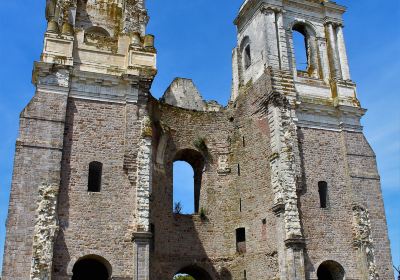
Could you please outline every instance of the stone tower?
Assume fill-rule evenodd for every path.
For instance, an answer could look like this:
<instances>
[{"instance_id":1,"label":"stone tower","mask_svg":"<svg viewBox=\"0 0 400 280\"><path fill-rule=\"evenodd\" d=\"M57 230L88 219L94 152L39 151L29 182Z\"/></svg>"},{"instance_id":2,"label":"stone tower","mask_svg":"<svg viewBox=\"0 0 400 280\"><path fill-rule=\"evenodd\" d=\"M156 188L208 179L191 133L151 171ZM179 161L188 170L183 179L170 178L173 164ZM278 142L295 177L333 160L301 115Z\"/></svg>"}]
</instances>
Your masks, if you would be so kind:
<instances>
[{"instance_id":1,"label":"stone tower","mask_svg":"<svg viewBox=\"0 0 400 280\"><path fill-rule=\"evenodd\" d=\"M48 24L41 61L35 63L33 81L36 86L35 96L21 114L20 131L17 143L3 269L3 280L50 279L56 280L81 279L150 280L170 280L178 273L190 274L197 280L277 279L282 280L364 280L393 279L389 242L379 178L374 154L363 134L360 119L365 112L357 98L355 85L350 76L343 34L343 15L345 8L333 2L314 0L245 0L235 21L238 32L238 44L233 53L233 81L231 99L227 107L204 101L191 79L176 78L160 100L153 99L149 90L156 72L156 54L153 37L145 32L148 18L143 0L47 0L46 14ZM173 211L173 164L184 160L194 168L194 213L186 216ZM304 71L297 70L293 44L293 31L301 33L305 38L307 65Z\"/></svg>"}]
</instances>

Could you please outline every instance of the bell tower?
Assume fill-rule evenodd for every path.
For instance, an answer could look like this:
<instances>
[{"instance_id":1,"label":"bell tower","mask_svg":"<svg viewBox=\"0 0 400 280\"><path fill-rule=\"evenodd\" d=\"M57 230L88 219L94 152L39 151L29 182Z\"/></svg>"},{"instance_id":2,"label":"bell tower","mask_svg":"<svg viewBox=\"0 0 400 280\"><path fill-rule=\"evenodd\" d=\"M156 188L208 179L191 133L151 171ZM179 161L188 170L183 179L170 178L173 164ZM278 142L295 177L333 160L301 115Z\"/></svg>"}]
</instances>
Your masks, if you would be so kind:
<instances>
[{"instance_id":1,"label":"bell tower","mask_svg":"<svg viewBox=\"0 0 400 280\"><path fill-rule=\"evenodd\" d=\"M380 193L379 178L373 153L363 134L360 120L366 111L361 106L356 93L356 85L351 79L344 37L343 15L347 9L333 1L309 0L245 0L235 21L237 28L237 46L233 51L233 80L231 102L237 106L245 99L255 98L248 95L252 88L268 88L260 101L269 119L272 156L270 157L271 183L275 198L272 210L280 221L276 235L282 238L278 246L280 279L325 279L325 271L331 269L333 279L343 279L345 272L347 278L366 279L392 278L386 223L380 218L384 210L381 200L379 207L364 202L360 185L373 188L375 193ZM352 254L356 251L357 267L352 264L349 255L341 257L338 251L341 241L326 232L326 227L320 227L307 219L322 219L331 225L336 223L326 215L346 216L348 221L353 220L354 235L360 234L360 216L368 217L368 223L377 222L375 230L363 228L368 232L366 246L360 245L359 240L354 236L354 248L343 246L342 250ZM296 58L301 49L294 42L294 33L303 37L306 62L304 68ZM346 199L333 199L339 193L340 168L346 171L341 178L347 178L341 189L347 193ZM313 209L312 200L317 195L320 199L320 208L328 210ZM378 247L373 244L380 239L379 228L383 228L385 239ZM329 252L323 251L323 245L334 241L335 247ZM331 163L335 157L343 157L344 165ZM366 175L366 169L356 167L368 162L370 174ZM320 155L318 161L307 153ZM375 217L369 216L370 211L375 211ZM325 171L333 167L336 173ZM327 240L322 236L331 236L331 241ZM386 270L379 269L379 261ZM332 205L326 204L330 198ZM347 270L341 266L346 263Z\"/></svg>"},{"instance_id":2,"label":"bell tower","mask_svg":"<svg viewBox=\"0 0 400 280\"><path fill-rule=\"evenodd\" d=\"M114 184L133 186L125 191L124 214L120 213L119 217L126 216L126 222L122 226L119 219L117 228L125 228L115 236L110 229L98 227L96 234L106 240L121 239L120 244L126 244L123 253L114 253L126 256L119 260L120 265L113 268L113 276L148 275L148 262L137 261L142 266L133 266L136 257L142 259L148 254L150 232L148 199L150 175L148 156L151 152L151 133L140 133L141 130L148 130L149 118L148 106L149 90L156 72L156 53L153 36L145 33L149 18L143 0L47 0L45 13L48 24L44 37L44 45L40 60L35 62L32 79L36 88L35 95L20 116L21 126L17 143L9 213L7 224L7 236L3 269L3 280L45 279L71 277L74 269L78 269L80 258L92 263L96 260L87 260L87 256L101 255L102 248L88 240L83 241L86 245L75 252L73 248L80 239L76 225L85 232L93 232L86 237L93 240L95 232L89 223L101 224L99 216L90 218L91 209L103 208L113 216L123 209L106 206L98 193L88 191L86 178L72 188L70 177L96 172L105 174L98 181L105 192L112 193ZM116 180L106 178L117 164L123 171ZM77 268L68 266L71 257L77 264ZM73 195L83 191L86 195L73 198ZM96 132L90 132L90 126L96 126ZM109 267L106 263L95 257L105 267ZM76 123L75 119L81 119L80 124ZM117 183L122 178L127 181ZM114 197L121 204L121 199ZM70 248L66 254L65 247ZM79 170L76 175L73 170ZM110 255L109 260L115 259Z\"/></svg>"},{"instance_id":3,"label":"bell tower","mask_svg":"<svg viewBox=\"0 0 400 280\"><path fill-rule=\"evenodd\" d=\"M267 67L284 72L288 75L288 78L294 82L293 94L288 95L293 97L297 95L297 99L312 98L329 100L338 105L354 107L359 107L355 85L351 80L343 31L343 21L342 17L346 8L330 1L317 1L307 0L292 6L283 1L254 1L248 0L243 4L235 21L238 32L238 45L233 52L233 86L232 101L238 96L240 87L252 80L257 80ZM307 64L305 71L298 70L301 62L296 61L295 56L296 50L293 41L293 32L297 32L303 35L306 50Z\"/></svg>"}]
</instances>

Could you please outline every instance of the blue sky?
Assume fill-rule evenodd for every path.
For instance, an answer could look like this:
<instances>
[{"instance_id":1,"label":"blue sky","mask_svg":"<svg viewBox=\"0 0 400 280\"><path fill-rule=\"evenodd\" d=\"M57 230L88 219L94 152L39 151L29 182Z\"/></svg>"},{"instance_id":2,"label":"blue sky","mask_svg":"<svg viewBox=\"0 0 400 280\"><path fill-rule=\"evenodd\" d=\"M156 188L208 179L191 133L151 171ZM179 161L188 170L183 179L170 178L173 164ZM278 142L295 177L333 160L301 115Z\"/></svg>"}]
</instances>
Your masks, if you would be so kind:
<instances>
[{"instance_id":1,"label":"blue sky","mask_svg":"<svg viewBox=\"0 0 400 280\"><path fill-rule=\"evenodd\" d=\"M400 0L379 1L373 0L353 1L337 1L350 9L345 17L345 33L352 77L358 85L358 94L362 104L369 111L363 120L367 137L376 153L381 177L394 263L400 266L400 108L400 61L399 57L400 45L399 21L400 15ZM235 29L232 23L242 0L148 0L147 4L151 18L147 31L156 35L156 46L158 50L158 65L159 71L152 88L153 95L159 98L175 76L192 78L205 99L214 99L223 104L227 103L230 94L231 80L231 51L235 44ZM19 113L33 95L34 89L30 83L33 61L39 59L45 27L44 10L45 0L15 0L2 2L2 7L0 11L2 68L0 66L0 123L2 130L0 145L0 252L2 252L13 160Z\"/></svg>"}]
</instances>

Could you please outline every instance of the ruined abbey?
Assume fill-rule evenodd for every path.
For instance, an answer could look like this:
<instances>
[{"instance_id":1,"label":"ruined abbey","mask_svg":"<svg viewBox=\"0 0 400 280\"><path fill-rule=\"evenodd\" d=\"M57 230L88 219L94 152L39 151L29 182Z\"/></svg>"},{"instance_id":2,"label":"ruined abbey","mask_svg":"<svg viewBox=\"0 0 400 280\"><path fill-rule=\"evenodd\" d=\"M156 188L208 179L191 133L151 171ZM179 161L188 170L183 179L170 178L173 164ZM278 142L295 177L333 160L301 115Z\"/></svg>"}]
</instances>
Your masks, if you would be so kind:
<instances>
[{"instance_id":1,"label":"ruined abbey","mask_svg":"<svg viewBox=\"0 0 400 280\"><path fill-rule=\"evenodd\" d=\"M188 274L197 280L393 280L391 256L379 177L374 153L364 136L360 120L366 111L361 107L349 69L343 32L344 7L330 0L245 0L234 22L237 28L237 46L232 53L233 77L231 99L225 107L213 101L204 101L191 79L176 78L159 101L149 92L157 70L154 37L146 33L148 18L144 0L47 0L46 11L47 27L41 59L34 63L32 80L36 88L35 95L20 115L20 129L16 147L13 178L8 217L2 280L172 280L176 274ZM194 168L194 214L186 215L173 212L173 164L184 160ZM294 31L304 35L308 66L300 71L296 66L293 39Z\"/></svg>"}]
</instances>

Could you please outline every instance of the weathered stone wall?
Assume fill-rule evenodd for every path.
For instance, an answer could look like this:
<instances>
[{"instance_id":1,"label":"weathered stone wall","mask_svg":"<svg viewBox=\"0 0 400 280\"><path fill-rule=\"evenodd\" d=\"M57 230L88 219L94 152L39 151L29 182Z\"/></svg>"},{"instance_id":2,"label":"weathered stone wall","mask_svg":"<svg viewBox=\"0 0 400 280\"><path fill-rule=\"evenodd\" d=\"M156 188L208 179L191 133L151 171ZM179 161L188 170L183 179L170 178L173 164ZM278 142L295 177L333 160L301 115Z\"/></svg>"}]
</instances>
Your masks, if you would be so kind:
<instances>
[{"instance_id":1,"label":"weathered stone wall","mask_svg":"<svg viewBox=\"0 0 400 280\"><path fill-rule=\"evenodd\" d=\"M198 112L156 103L157 111L155 120L160 122L158 130L159 139L166 138L155 143L157 160L153 177L153 188L151 210L151 221L154 225L155 233L154 251L152 255L151 279L171 279L175 273L188 266L197 266L203 268L215 279L242 279L246 270L247 279L267 278L272 279L277 276L278 266L275 230L275 217L270 209L273 205L273 197L270 191L269 164L270 143L268 121L265 114L258 112L259 97L267 92L268 77L264 77L254 87L250 86L240 100L233 106L221 112ZM206 218L202 219L200 215L174 215L172 201L172 167L176 153L186 149L198 150L194 144L198 138L203 138L207 146L206 165L202 177L200 196L200 207L206 211ZM236 253L235 230L240 227L246 227L246 253L240 254ZM166 146L161 144L167 140Z\"/></svg>"},{"instance_id":2,"label":"weathered stone wall","mask_svg":"<svg viewBox=\"0 0 400 280\"><path fill-rule=\"evenodd\" d=\"M89 255L99 255L108 261L112 267L113 276L123 279L131 279L133 272L133 255L132 234L135 225L136 189L136 182L134 178L129 178L129 170L136 169L136 156L129 156L130 147L126 147L126 133L129 129L130 144L134 146L134 153L137 153L137 145L140 135L140 123L137 119L139 112L137 105L91 101L71 98L68 103L63 160L63 170L59 209L59 217L61 230L55 246L54 269L53 279L68 279L72 274L72 267L79 258ZM92 194L87 191L89 162L98 161L103 163L103 168L101 192ZM127 156L133 159L129 167L125 161Z\"/></svg>"},{"instance_id":3,"label":"weathered stone wall","mask_svg":"<svg viewBox=\"0 0 400 280\"><path fill-rule=\"evenodd\" d=\"M299 200L304 234L306 241L306 255L307 279L317 279L316 273L319 265L326 260L336 261L342 265L346 272L346 277L357 279L362 279L357 268L357 262L353 262L357 257L356 252L353 247L352 224L352 202L353 192L347 175L345 163L346 159L341 133L332 131L302 128L298 130L303 176L303 190ZM328 207L324 210L320 206L318 187L318 181L326 181L328 185Z\"/></svg>"},{"instance_id":4,"label":"weathered stone wall","mask_svg":"<svg viewBox=\"0 0 400 280\"><path fill-rule=\"evenodd\" d=\"M368 251L358 252L359 246L356 232L358 225L354 225L353 216L355 215L354 208L362 207L368 211L371 222L370 228L371 232L367 238L373 242L367 246L376 249L367 257L374 260L376 267L376 272L380 279L392 279L390 248L387 237L387 229L379 181L374 154L361 132L341 132L303 128L298 131L304 179L303 191L300 200L303 228L306 241L306 262L309 279L317 279L316 271L320 263L326 260L333 260L339 262L346 272L346 277L352 279L379 279L375 278L370 278L367 270L372 266L365 264ZM328 207L324 209L320 208L318 188L318 181L326 181L328 185ZM355 232L352 227L356 227Z\"/></svg>"},{"instance_id":5,"label":"weathered stone wall","mask_svg":"<svg viewBox=\"0 0 400 280\"><path fill-rule=\"evenodd\" d=\"M46 69L46 75L36 78L39 84L35 95L20 115L20 125L14 162L14 171L12 181L10 201L7 223L7 227L2 277L3 280L23 280L30 279L32 256L32 249L36 219L37 202L39 198L39 187L43 185L59 186L61 166L60 164L62 151L64 124L67 100L66 88L69 81L69 73L63 68ZM45 66L37 64L37 69Z\"/></svg>"},{"instance_id":6,"label":"weathered stone wall","mask_svg":"<svg viewBox=\"0 0 400 280\"><path fill-rule=\"evenodd\" d=\"M345 132L343 136L347 155L348 172L353 191L353 205L361 208L369 214L370 230L370 236L368 237L372 244L367 244L367 247L374 248L374 257L376 268L376 272L380 279L393 279L392 259L390 252L390 244L387 231L386 217L384 207L380 181L380 177L378 173L375 154L363 134L354 132ZM365 248L362 253L363 260L367 261L367 255L370 261L372 257ZM353 235L354 241L356 241L356 236ZM369 270L368 275L372 274ZM368 278L371 279L378 279L376 278Z\"/></svg>"},{"instance_id":7,"label":"weathered stone wall","mask_svg":"<svg viewBox=\"0 0 400 280\"><path fill-rule=\"evenodd\" d=\"M247 279L316 280L318 267L323 263L337 261L342 267L347 279L392 279L390 251L379 179L374 154L363 135L360 119L365 112L360 106L348 69L342 26L343 7L329 1L246 1L236 21L238 28L238 45L234 51L234 85L231 102L225 109L214 102L205 102L190 80L177 79L161 101L154 100L148 92L156 71L156 53L152 36L144 34L147 16L143 0L88 1L48 0L46 15L49 22L41 62L36 63L33 79L38 91L22 114L16 151L2 280L46 279L51 275L54 280L71 280L74 265L87 255L105 263L114 280L170 280L176 272L193 272L197 278L212 279ZM173 214L173 162L184 159L195 168L195 215ZM301 23L308 33L313 69L309 74L296 71L293 49L292 26ZM103 163L100 192L88 192L88 164L94 161ZM318 181L328 182L328 208L319 207ZM240 244L241 253L237 252L235 232L239 228L246 229L246 244ZM246 70L243 64L243 43L251 45L251 63ZM59 193L57 218L55 193Z\"/></svg>"}]
</instances>

